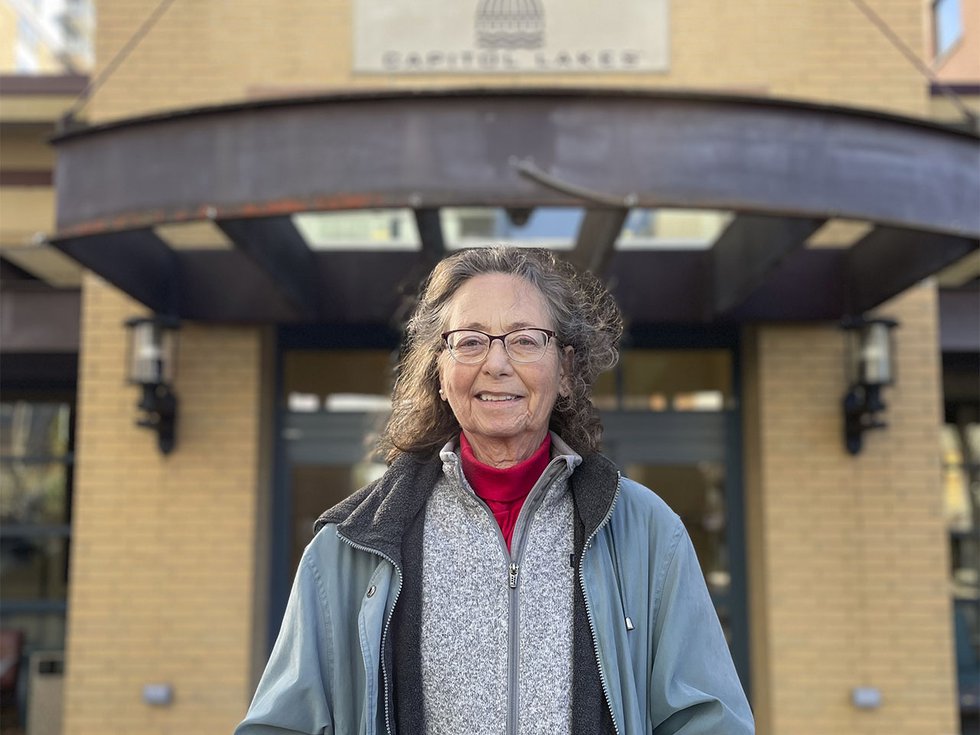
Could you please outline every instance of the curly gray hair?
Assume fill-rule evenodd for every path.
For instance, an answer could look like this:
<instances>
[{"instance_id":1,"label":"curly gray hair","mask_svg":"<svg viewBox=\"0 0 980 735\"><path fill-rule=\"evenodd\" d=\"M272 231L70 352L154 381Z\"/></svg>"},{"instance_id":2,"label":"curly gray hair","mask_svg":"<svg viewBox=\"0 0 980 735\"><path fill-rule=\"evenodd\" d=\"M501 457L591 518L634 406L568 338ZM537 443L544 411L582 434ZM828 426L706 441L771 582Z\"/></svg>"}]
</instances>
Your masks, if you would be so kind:
<instances>
[{"instance_id":1,"label":"curly gray hair","mask_svg":"<svg viewBox=\"0 0 980 735\"><path fill-rule=\"evenodd\" d=\"M550 419L550 428L581 455L597 452L602 430L598 414L591 401L592 387L600 373L613 367L619 359L618 343L624 327L621 312L607 288L590 273L582 273L547 250L500 246L460 250L437 263L421 288L419 299L410 318L395 375L391 415L381 437L381 449L389 463L403 453L431 455L460 433L460 426L448 404L438 397L439 382L437 358L444 346L440 335L446 327L447 306L463 283L477 275L495 273L517 275L536 287L544 297L556 326L558 343L574 348L567 395L558 397Z\"/></svg>"}]
</instances>

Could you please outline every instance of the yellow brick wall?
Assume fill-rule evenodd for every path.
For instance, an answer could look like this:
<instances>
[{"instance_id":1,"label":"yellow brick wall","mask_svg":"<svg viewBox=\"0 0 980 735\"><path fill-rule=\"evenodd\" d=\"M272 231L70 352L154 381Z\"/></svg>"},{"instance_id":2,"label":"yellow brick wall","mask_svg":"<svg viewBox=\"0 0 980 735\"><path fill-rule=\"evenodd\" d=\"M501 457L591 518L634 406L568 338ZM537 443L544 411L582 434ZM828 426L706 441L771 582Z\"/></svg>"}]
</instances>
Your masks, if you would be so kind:
<instances>
[{"instance_id":1,"label":"yellow brick wall","mask_svg":"<svg viewBox=\"0 0 980 735\"><path fill-rule=\"evenodd\" d=\"M54 210L54 192L51 187L41 186L2 186L0 190L0 248L29 245L35 235L47 236L54 231L55 219Z\"/></svg>"},{"instance_id":2,"label":"yellow brick wall","mask_svg":"<svg viewBox=\"0 0 980 735\"><path fill-rule=\"evenodd\" d=\"M95 119L101 120L166 109L241 100L274 93L329 90L512 85L553 86L607 85L616 87L681 88L735 91L872 107L920 115L927 111L927 82L849 0L794 2L690 0L670 2L670 70L665 73L595 75L439 75L431 76L356 74L352 71L352 7L349 0L280 0L276 3L241 0L237 2L173 3L151 32L95 95L91 105ZM158 3L154 0L119 0L100 3L96 55L100 67L115 55ZM868 0L906 44L924 58L926 51L925 11L922 0Z\"/></svg>"},{"instance_id":3,"label":"yellow brick wall","mask_svg":"<svg viewBox=\"0 0 980 735\"><path fill-rule=\"evenodd\" d=\"M67 656L66 735L203 734L230 732L242 714L253 684L253 628L261 611L254 598L265 596L253 571L266 550L257 547L257 526L267 515L259 505L268 469L261 466L263 434L270 422L260 403L264 338L257 329L237 327L206 328L186 323L182 329L176 391L180 399L176 451L166 458L157 451L155 433L134 427L138 389L124 384L125 336L122 321L143 309L90 275L84 283L82 335ZM176 699L172 707L152 707L140 701L144 683L171 683Z\"/></svg>"},{"instance_id":4,"label":"yellow brick wall","mask_svg":"<svg viewBox=\"0 0 980 735\"><path fill-rule=\"evenodd\" d=\"M898 383L885 391L888 429L865 433L865 451L853 458L843 450L840 399L844 392L842 334L827 326L766 326L750 329L746 343L746 512L748 523L754 680L761 735L958 733L956 709L946 530L943 518L938 443L941 420L936 291L929 285L913 289L882 308L883 313L897 318ZM881 709L857 711L849 702L852 687L875 686L882 692Z\"/></svg>"},{"instance_id":5,"label":"yellow brick wall","mask_svg":"<svg viewBox=\"0 0 980 735\"><path fill-rule=\"evenodd\" d=\"M0 190L0 247L27 244L35 233L49 234L54 228L54 192L51 186L2 186ZM23 171L52 172L54 167L54 151L45 141L45 134L50 135L53 130L41 129L37 126L25 127L7 125L0 127L0 169L7 171Z\"/></svg>"}]
</instances>

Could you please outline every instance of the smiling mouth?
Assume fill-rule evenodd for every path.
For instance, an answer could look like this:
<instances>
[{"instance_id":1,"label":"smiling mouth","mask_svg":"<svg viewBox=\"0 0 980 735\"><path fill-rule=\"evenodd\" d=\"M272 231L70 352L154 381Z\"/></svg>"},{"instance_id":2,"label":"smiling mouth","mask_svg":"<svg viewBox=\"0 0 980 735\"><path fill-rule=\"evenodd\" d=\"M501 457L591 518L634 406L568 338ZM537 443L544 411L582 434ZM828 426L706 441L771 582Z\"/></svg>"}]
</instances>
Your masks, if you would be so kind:
<instances>
[{"instance_id":1,"label":"smiling mouth","mask_svg":"<svg viewBox=\"0 0 980 735\"><path fill-rule=\"evenodd\" d=\"M481 393L476 395L477 399L483 402L501 402L512 401L520 399L520 396L509 394L487 394Z\"/></svg>"}]
</instances>

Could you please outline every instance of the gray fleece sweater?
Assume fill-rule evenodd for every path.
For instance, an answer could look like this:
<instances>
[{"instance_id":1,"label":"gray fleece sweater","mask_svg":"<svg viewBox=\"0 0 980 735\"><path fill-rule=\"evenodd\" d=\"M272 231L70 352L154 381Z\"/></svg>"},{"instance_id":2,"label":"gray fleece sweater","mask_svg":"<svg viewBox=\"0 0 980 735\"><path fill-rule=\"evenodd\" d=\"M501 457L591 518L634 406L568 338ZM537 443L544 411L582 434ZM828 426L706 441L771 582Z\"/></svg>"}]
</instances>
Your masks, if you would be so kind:
<instances>
[{"instance_id":1,"label":"gray fleece sweater","mask_svg":"<svg viewBox=\"0 0 980 735\"><path fill-rule=\"evenodd\" d=\"M465 479L453 444L443 449L444 474L426 504L423 540L422 615L420 646L425 725L431 735L498 733L557 735L571 731L573 603L576 580L572 565L574 508L567 479L581 458L561 442L554 448L552 460L525 500L508 550L496 520Z\"/></svg>"}]
</instances>

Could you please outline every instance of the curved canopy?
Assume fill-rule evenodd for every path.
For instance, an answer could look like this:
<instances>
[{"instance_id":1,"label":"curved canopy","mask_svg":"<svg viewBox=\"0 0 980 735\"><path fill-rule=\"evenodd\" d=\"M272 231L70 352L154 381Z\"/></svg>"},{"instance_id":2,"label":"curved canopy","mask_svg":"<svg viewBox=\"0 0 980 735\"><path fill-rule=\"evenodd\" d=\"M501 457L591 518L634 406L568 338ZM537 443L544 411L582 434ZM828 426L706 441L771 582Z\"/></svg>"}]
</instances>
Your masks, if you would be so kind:
<instances>
[{"instance_id":1,"label":"curved canopy","mask_svg":"<svg viewBox=\"0 0 980 735\"><path fill-rule=\"evenodd\" d=\"M548 206L585 207L569 258L610 278L627 315L635 323L731 320L833 319L867 310L979 247L980 236L980 138L926 122L863 111L766 99L601 90L524 89L327 96L190 110L82 129L57 137L57 247L155 310L197 320L385 323L397 313L401 297L447 249L439 211L448 207L502 207L514 212ZM325 251L313 249L291 215L302 212L405 207L413 212L422 245L415 250L379 253L357 244ZM727 211L732 216L707 249L619 248L616 244L630 210L668 208ZM168 226L198 220L212 222L221 233L222 245L174 243L162 235ZM864 222L863 237L836 247L813 247L813 236L826 222Z\"/></svg>"}]
</instances>

